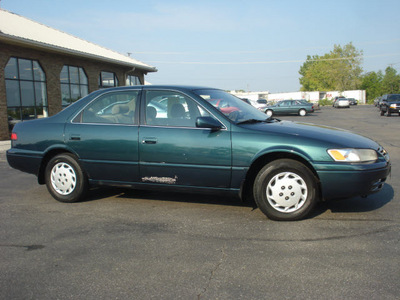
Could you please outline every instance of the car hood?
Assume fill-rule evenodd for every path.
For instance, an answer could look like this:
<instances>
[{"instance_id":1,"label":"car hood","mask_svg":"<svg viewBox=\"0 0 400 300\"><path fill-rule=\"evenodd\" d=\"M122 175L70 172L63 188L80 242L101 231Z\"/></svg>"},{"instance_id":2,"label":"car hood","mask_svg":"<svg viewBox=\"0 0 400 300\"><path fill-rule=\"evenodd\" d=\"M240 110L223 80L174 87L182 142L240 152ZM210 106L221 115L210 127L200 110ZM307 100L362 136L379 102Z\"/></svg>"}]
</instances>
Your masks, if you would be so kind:
<instances>
[{"instance_id":1,"label":"car hood","mask_svg":"<svg viewBox=\"0 0 400 300\"><path fill-rule=\"evenodd\" d=\"M356 148L365 148L378 149L379 144L368 138L343 129L322 125L318 125L310 123L286 121L279 121L281 122L269 123L260 123L244 125L248 128L267 134L278 134L282 136L286 135L290 138L296 137L297 141L299 138L317 141L321 142L330 147L345 148L349 147Z\"/></svg>"}]
</instances>

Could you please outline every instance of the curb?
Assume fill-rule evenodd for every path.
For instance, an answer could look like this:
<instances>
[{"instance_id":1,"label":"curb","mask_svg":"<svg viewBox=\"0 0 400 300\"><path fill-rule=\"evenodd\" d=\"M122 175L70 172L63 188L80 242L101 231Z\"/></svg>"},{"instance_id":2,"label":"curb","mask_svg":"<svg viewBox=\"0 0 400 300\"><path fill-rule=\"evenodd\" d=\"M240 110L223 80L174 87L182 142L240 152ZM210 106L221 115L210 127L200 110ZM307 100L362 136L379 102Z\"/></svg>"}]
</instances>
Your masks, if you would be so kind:
<instances>
[{"instance_id":1,"label":"curb","mask_svg":"<svg viewBox=\"0 0 400 300\"><path fill-rule=\"evenodd\" d=\"M11 148L11 141L0 141L0 152L4 152Z\"/></svg>"}]
</instances>

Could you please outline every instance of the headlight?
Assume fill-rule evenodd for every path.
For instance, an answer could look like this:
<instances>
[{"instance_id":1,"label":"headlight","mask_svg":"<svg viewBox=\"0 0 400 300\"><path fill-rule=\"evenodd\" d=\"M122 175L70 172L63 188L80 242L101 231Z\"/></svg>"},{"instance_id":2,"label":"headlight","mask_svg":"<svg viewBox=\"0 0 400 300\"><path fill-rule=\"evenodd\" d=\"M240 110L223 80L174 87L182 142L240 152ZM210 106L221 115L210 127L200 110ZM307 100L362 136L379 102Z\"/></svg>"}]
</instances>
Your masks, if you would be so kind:
<instances>
[{"instance_id":1,"label":"headlight","mask_svg":"<svg viewBox=\"0 0 400 300\"><path fill-rule=\"evenodd\" d=\"M396 104L392 104L391 103L390 108L396 109Z\"/></svg>"},{"instance_id":2,"label":"headlight","mask_svg":"<svg viewBox=\"0 0 400 300\"><path fill-rule=\"evenodd\" d=\"M378 156L376 151L371 149L330 149L329 148L328 153L335 161L342 162L361 162L372 161L377 160Z\"/></svg>"}]
</instances>

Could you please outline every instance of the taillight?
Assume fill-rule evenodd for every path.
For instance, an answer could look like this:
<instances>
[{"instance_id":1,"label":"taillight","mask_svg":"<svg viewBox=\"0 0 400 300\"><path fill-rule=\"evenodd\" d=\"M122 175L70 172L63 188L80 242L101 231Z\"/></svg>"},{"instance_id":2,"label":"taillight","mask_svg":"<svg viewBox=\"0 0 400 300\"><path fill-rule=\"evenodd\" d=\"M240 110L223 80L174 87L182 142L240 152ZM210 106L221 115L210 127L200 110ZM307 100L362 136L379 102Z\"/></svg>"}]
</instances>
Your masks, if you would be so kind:
<instances>
[{"instance_id":1,"label":"taillight","mask_svg":"<svg viewBox=\"0 0 400 300\"><path fill-rule=\"evenodd\" d=\"M11 135L11 139L12 141L16 141L18 138L17 139L17 134L16 133L12 133Z\"/></svg>"}]
</instances>

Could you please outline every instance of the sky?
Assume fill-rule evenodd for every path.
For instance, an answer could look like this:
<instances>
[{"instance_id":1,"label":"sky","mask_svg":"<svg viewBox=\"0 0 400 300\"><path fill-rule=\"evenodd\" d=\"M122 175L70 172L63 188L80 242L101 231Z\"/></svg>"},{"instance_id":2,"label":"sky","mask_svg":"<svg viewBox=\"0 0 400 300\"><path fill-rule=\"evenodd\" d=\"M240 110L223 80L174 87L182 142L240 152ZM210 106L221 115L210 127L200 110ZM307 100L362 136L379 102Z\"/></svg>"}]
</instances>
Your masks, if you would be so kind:
<instances>
[{"instance_id":1,"label":"sky","mask_svg":"<svg viewBox=\"0 0 400 300\"><path fill-rule=\"evenodd\" d=\"M356 49L363 51L363 68L365 72L384 70L391 64L400 74L400 0L337 0L333 1L317 0L198 0L115 0L111 1L73 0L0 0L0 7L4 9L126 55L158 68L158 72L148 74L145 80L153 84L183 84L207 86L229 90L291 92L300 90L299 69L309 55L323 55L333 50L335 44L343 46L352 42Z\"/></svg>"}]
</instances>

